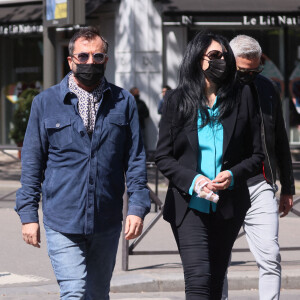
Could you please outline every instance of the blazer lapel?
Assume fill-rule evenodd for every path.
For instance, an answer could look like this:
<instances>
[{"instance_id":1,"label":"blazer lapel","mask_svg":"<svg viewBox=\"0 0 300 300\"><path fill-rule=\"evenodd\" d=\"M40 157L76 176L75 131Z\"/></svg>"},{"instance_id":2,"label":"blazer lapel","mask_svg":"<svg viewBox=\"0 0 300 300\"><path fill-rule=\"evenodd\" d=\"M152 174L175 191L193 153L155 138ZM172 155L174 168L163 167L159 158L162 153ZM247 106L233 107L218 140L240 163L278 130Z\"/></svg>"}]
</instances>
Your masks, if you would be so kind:
<instances>
[{"instance_id":1,"label":"blazer lapel","mask_svg":"<svg viewBox=\"0 0 300 300\"><path fill-rule=\"evenodd\" d=\"M189 125L184 128L188 138L189 142L190 143L192 148L194 151L194 152L198 154L198 135L197 126L191 125Z\"/></svg>"},{"instance_id":2,"label":"blazer lapel","mask_svg":"<svg viewBox=\"0 0 300 300\"><path fill-rule=\"evenodd\" d=\"M238 104L237 102L232 112L224 118L221 122L223 126L223 157L226 152L227 148L235 127L238 109Z\"/></svg>"}]
</instances>

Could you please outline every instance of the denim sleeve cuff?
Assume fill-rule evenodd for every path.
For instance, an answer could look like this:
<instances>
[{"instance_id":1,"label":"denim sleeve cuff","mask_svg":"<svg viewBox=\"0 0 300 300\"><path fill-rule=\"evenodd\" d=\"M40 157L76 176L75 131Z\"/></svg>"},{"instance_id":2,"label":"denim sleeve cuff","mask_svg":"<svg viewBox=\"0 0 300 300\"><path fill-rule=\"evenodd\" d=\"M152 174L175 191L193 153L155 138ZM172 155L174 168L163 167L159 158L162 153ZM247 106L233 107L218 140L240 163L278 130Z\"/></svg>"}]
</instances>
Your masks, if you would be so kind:
<instances>
[{"instance_id":1,"label":"denim sleeve cuff","mask_svg":"<svg viewBox=\"0 0 300 300\"><path fill-rule=\"evenodd\" d=\"M233 189L234 185L234 179L232 171L228 170L226 171L230 172L231 176L231 182L229 187L227 188L229 189Z\"/></svg>"},{"instance_id":2,"label":"denim sleeve cuff","mask_svg":"<svg viewBox=\"0 0 300 300\"><path fill-rule=\"evenodd\" d=\"M130 206L128 209L127 215L132 215L140 217L142 219L144 219L146 215L149 211L149 209L144 207L138 206Z\"/></svg>"},{"instance_id":3,"label":"denim sleeve cuff","mask_svg":"<svg viewBox=\"0 0 300 300\"><path fill-rule=\"evenodd\" d=\"M202 175L199 174L194 177L196 178L194 178L192 183L189 189L189 195L193 195L194 187L196 179Z\"/></svg>"},{"instance_id":4,"label":"denim sleeve cuff","mask_svg":"<svg viewBox=\"0 0 300 300\"><path fill-rule=\"evenodd\" d=\"M133 215L138 216L143 219L150 210L151 204L150 196L149 194L149 190L145 188L145 189L135 191L135 192L131 194L129 192L128 206L128 210L127 215Z\"/></svg>"},{"instance_id":5,"label":"denim sleeve cuff","mask_svg":"<svg viewBox=\"0 0 300 300\"><path fill-rule=\"evenodd\" d=\"M22 212L22 214L19 214L21 221L22 224L27 223L39 223L39 221L38 212L36 211L32 212Z\"/></svg>"}]
</instances>

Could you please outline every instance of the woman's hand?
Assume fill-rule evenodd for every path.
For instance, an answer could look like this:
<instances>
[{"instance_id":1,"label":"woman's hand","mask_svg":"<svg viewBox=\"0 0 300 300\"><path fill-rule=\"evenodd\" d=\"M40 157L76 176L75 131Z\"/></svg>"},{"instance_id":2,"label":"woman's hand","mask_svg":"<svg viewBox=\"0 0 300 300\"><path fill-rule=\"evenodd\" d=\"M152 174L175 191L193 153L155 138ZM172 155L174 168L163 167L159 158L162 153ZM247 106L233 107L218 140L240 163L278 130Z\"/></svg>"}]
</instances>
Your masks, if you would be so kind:
<instances>
[{"instance_id":1,"label":"woman's hand","mask_svg":"<svg viewBox=\"0 0 300 300\"><path fill-rule=\"evenodd\" d=\"M214 180L212 180L211 184L214 188L216 190L224 190L228 188L230 186L232 179L231 173L228 171L223 171L219 173Z\"/></svg>"},{"instance_id":2,"label":"woman's hand","mask_svg":"<svg viewBox=\"0 0 300 300\"><path fill-rule=\"evenodd\" d=\"M203 198L214 202L216 203L219 199L218 195L217 195L214 193L215 189L212 184L211 180L206 177L202 175L196 179L194 187L194 190L199 198Z\"/></svg>"},{"instance_id":3,"label":"woman's hand","mask_svg":"<svg viewBox=\"0 0 300 300\"><path fill-rule=\"evenodd\" d=\"M216 191L215 187L212 185L212 181L208 178L205 176L202 175L200 176L196 179L194 187L194 190L197 194L197 191L195 189L198 183L201 181L201 184L205 183L203 182L208 182L208 184L207 185L203 187L203 190L208 193L212 191Z\"/></svg>"}]
</instances>

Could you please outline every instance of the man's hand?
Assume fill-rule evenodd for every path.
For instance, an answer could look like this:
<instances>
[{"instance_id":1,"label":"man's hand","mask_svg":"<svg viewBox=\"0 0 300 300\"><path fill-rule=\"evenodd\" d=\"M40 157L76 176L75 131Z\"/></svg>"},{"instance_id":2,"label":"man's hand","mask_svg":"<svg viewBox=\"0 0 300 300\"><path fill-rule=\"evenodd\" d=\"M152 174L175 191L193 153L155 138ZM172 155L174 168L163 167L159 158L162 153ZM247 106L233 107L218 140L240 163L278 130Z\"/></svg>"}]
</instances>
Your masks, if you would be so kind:
<instances>
[{"instance_id":1,"label":"man's hand","mask_svg":"<svg viewBox=\"0 0 300 300\"><path fill-rule=\"evenodd\" d=\"M40 228L39 223L25 223L23 224L22 225L22 231L23 239L26 243L35 247L40 248Z\"/></svg>"},{"instance_id":2,"label":"man's hand","mask_svg":"<svg viewBox=\"0 0 300 300\"><path fill-rule=\"evenodd\" d=\"M280 218L285 217L289 212L293 205L293 195L281 195L280 198L279 209L279 213L283 213L280 216Z\"/></svg>"},{"instance_id":3,"label":"man's hand","mask_svg":"<svg viewBox=\"0 0 300 300\"><path fill-rule=\"evenodd\" d=\"M212 182L213 187L217 190L224 190L228 188L230 186L232 178L231 173L228 171L221 171Z\"/></svg>"},{"instance_id":4,"label":"man's hand","mask_svg":"<svg viewBox=\"0 0 300 300\"><path fill-rule=\"evenodd\" d=\"M125 228L125 239L128 240L133 239L137 237L142 233L143 227L143 221L140 217L133 215L128 215L126 219Z\"/></svg>"}]
</instances>

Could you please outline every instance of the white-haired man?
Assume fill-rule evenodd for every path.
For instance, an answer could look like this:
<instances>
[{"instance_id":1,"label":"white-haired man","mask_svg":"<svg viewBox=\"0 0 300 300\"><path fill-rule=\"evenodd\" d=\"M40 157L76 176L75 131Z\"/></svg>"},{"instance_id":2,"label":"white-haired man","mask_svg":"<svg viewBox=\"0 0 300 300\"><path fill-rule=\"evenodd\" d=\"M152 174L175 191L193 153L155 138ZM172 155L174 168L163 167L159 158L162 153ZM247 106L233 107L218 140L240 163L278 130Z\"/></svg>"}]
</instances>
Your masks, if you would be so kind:
<instances>
[{"instance_id":1,"label":"white-haired man","mask_svg":"<svg viewBox=\"0 0 300 300\"><path fill-rule=\"evenodd\" d=\"M249 247L255 258L259 269L259 294L260 300L274 300L279 299L280 295L281 275L280 256L278 240L278 229L279 221L278 216L281 212L280 218L286 216L293 205L293 196L295 192L293 173L289 145L282 112L280 96L275 84L270 80L258 74L262 71L261 58L262 51L258 42L251 37L244 35L239 35L230 41L230 45L235 55L237 68L237 74L240 81L245 84L249 84L254 94L258 107L258 111L261 117L261 135L265 156L263 173L256 176L248 180L248 184L251 201L251 206L246 215L244 223L244 228ZM281 189L280 201L278 210L275 194L278 189L276 185L276 168L278 168L280 177ZM223 290L223 299L228 299L228 289L227 278L225 278Z\"/></svg>"}]
</instances>

